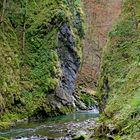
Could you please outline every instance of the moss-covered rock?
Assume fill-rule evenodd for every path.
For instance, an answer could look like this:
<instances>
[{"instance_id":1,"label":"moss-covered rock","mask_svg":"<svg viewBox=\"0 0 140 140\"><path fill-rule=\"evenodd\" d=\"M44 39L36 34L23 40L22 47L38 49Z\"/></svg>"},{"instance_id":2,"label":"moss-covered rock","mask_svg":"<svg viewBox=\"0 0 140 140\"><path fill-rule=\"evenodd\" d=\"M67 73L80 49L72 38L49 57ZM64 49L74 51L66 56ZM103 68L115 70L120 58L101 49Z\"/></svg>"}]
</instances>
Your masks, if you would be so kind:
<instances>
[{"instance_id":1,"label":"moss-covered rock","mask_svg":"<svg viewBox=\"0 0 140 140\"><path fill-rule=\"evenodd\" d=\"M72 140L85 140L87 136L85 135L77 135L73 136Z\"/></svg>"},{"instance_id":2,"label":"moss-covered rock","mask_svg":"<svg viewBox=\"0 0 140 140\"><path fill-rule=\"evenodd\" d=\"M109 39L107 44L104 48L103 53L102 63L99 81L99 90L98 95L100 99L100 106L103 113L106 117L110 118L111 122L116 128L120 130L121 137L118 139L139 139L136 134L139 132L139 122L140 110L139 112L140 102L139 98L140 90L140 52L140 31L139 27L140 13L140 2L138 1L127 0L123 2L122 11L119 19L114 26L109 34ZM105 79L109 82L105 82L104 78ZM107 91L107 87L110 89Z\"/></svg>"},{"instance_id":3,"label":"moss-covered rock","mask_svg":"<svg viewBox=\"0 0 140 140\"><path fill-rule=\"evenodd\" d=\"M88 136L86 132L84 131L77 131L76 133L72 134L72 140L85 140Z\"/></svg>"},{"instance_id":4,"label":"moss-covered rock","mask_svg":"<svg viewBox=\"0 0 140 140\"><path fill-rule=\"evenodd\" d=\"M96 105L96 100L95 102L94 96L93 96L89 93L80 93L80 100L84 103L85 103L86 106L89 107Z\"/></svg>"},{"instance_id":5,"label":"moss-covered rock","mask_svg":"<svg viewBox=\"0 0 140 140\"><path fill-rule=\"evenodd\" d=\"M60 113L64 113L73 111L73 102L71 98L76 76L76 73L78 69L80 64L81 54L81 40L84 34L82 9L81 1L77 0L75 1L61 0L45 0L37 1L21 0L17 1L9 0L4 4L0 1L0 10L2 14L3 18L0 24L0 115L3 116L7 114L19 113L22 114L20 117L32 116L38 112L42 111L46 113L45 116L53 115L57 115Z\"/></svg>"},{"instance_id":6,"label":"moss-covered rock","mask_svg":"<svg viewBox=\"0 0 140 140\"><path fill-rule=\"evenodd\" d=\"M9 140L9 139L4 137L0 137L0 140Z\"/></svg>"}]
</instances>

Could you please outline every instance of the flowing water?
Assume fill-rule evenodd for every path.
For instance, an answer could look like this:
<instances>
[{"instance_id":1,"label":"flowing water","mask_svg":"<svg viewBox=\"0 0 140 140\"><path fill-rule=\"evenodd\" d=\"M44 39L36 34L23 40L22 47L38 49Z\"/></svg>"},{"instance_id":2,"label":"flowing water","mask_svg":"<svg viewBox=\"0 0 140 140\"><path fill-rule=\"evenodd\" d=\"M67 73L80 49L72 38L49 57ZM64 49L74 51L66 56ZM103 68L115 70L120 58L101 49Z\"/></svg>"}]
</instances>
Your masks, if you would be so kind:
<instances>
[{"instance_id":1,"label":"flowing water","mask_svg":"<svg viewBox=\"0 0 140 140\"><path fill-rule=\"evenodd\" d=\"M36 136L38 135L51 137L53 138L65 136L68 130L71 130L75 128L76 127L86 127L84 126L88 123L91 124L95 121L90 121L92 120L96 117L98 116L98 110L93 110L89 111L81 111L60 116L49 118L42 122L30 122L18 123L15 127L8 130L6 130L2 132L0 132L0 136L6 137L9 138L20 136L25 137Z\"/></svg>"}]
</instances>

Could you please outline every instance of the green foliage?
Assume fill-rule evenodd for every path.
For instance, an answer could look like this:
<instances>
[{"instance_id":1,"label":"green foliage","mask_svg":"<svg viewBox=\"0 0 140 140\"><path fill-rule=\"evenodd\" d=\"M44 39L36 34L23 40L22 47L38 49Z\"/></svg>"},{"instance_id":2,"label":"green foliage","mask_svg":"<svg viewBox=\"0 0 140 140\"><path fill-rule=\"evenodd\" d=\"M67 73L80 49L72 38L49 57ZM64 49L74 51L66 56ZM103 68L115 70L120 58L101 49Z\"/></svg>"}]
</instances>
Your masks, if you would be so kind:
<instances>
[{"instance_id":1,"label":"green foliage","mask_svg":"<svg viewBox=\"0 0 140 140\"><path fill-rule=\"evenodd\" d=\"M17 119L23 117L19 114L7 113L4 114L4 115L0 117L0 120L4 122L9 121L9 122L12 121L16 121Z\"/></svg>"},{"instance_id":2,"label":"green foliage","mask_svg":"<svg viewBox=\"0 0 140 140\"><path fill-rule=\"evenodd\" d=\"M109 34L109 37L116 37L114 36L121 37L125 37L123 36L131 37L133 33L135 30L132 30L130 29L134 28L134 23L133 25L132 17L128 17L128 19L124 20L123 19L121 20L117 23Z\"/></svg>"},{"instance_id":3,"label":"green foliage","mask_svg":"<svg viewBox=\"0 0 140 140\"><path fill-rule=\"evenodd\" d=\"M4 15L4 20L0 27L0 109L1 121L8 121L13 118L14 120L19 117L27 116L31 116L35 112L43 106L47 112L52 112L51 108L47 104L47 98L49 94L54 94L56 86L59 80L60 80L61 72L60 64L57 52L58 42L58 32L60 27L63 22L67 22L68 23L72 33L75 40L75 51L76 55L80 55L81 47L81 41L80 41L83 36L83 20L81 6L81 1L72 1L70 2L66 0L32 0L34 1L26 0L7 0L6 3L6 7ZM61 109L61 113L66 112L72 111L70 107L66 107ZM16 117L12 114L17 114L21 112L21 116ZM2 9L2 2L0 2L0 12ZM80 18L77 23L77 12Z\"/></svg>"},{"instance_id":4,"label":"green foliage","mask_svg":"<svg viewBox=\"0 0 140 140\"><path fill-rule=\"evenodd\" d=\"M67 112L71 112L75 111L73 107L74 106L62 106L59 110L60 113L62 114L66 114Z\"/></svg>"},{"instance_id":5,"label":"green foliage","mask_svg":"<svg viewBox=\"0 0 140 140\"><path fill-rule=\"evenodd\" d=\"M18 51L18 42L15 34L12 28L11 27L9 22L5 22L4 21L3 26L0 27L0 102L1 109L0 113L4 109L6 104L7 104L7 107L11 107L10 103L13 102L14 94L16 99L17 97L18 99L19 87L19 68Z\"/></svg>"},{"instance_id":6,"label":"green foliage","mask_svg":"<svg viewBox=\"0 0 140 140\"><path fill-rule=\"evenodd\" d=\"M136 1L126 0L123 5L122 13L118 22L114 25L113 29L109 32L109 40L107 45L104 49L104 54L102 60L102 64L99 83L100 87L98 94L100 98L103 93L102 92L103 81L102 79L107 76L109 80L110 91L108 101L104 111L105 115L109 117L114 126L122 132L122 136L118 139L138 139L139 123L140 109L140 67L139 62L140 64L140 38L139 40L140 34L140 30L138 26L139 16L140 12L139 8L140 2Z\"/></svg>"},{"instance_id":7,"label":"green foliage","mask_svg":"<svg viewBox=\"0 0 140 140\"><path fill-rule=\"evenodd\" d=\"M0 121L0 130L6 129L11 127L14 126L14 123L13 123L6 121L7 122ZM1 137L0 136L0 138L1 138Z\"/></svg>"},{"instance_id":8,"label":"green foliage","mask_svg":"<svg viewBox=\"0 0 140 140\"><path fill-rule=\"evenodd\" d=\"M93 96L88 93L80 93L80 100L85 103L86 106L89 107L95 105L95 101L93 97Z\"/></svg>"},{"instance_id":9,"label":"green foliage","mask_svg":"<svg viewBox=\"0 0 140 140\"><path fill-rule=\"evenodd\" d=\"M87 136L86 134L76 134L78 135L74 135L72 139L73 140L84 140L88 137Z\"/></svg>"},{"instance_id":10,"label":"green foliage","mask_svg":"<svg viewBox=\"0 0 140 140\"><path fill-rule=\"evenodd\" d=\"M0 137L0 140L9 140L9 139L4 137Z\"/></svg>"}]
</instances>

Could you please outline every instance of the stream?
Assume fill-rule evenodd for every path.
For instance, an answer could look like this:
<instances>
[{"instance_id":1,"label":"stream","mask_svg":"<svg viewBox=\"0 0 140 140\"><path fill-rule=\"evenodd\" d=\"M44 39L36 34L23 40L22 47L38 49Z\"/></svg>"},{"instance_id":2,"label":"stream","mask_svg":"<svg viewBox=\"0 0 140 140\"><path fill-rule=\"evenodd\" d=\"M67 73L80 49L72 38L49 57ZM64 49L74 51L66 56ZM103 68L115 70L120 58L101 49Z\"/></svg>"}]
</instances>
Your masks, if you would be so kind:
<instances>
[{"instance_id":1,"label":"stream","mask_svg":"<svg viewBox=\"0 0 140 140\"><path fill-rule=\"evenodd\" d=\"M65 137L70 131L79 130L86 129L84 128L91 126L89 125L94 125L95 121L95 118L98 117L98 110L93 109L95 110L83 111L79 111L65 115L49 118L48 117L45 121L39 122L25 122L19 123L14 127L10 129L0 132L0 136L8 138L10 138L13 140L26 140L27 138L37 140L37 136L38 137L42 136L44 139L48 137L54 139L52 138L56 138Z\"/></svg>"}]
</instances>

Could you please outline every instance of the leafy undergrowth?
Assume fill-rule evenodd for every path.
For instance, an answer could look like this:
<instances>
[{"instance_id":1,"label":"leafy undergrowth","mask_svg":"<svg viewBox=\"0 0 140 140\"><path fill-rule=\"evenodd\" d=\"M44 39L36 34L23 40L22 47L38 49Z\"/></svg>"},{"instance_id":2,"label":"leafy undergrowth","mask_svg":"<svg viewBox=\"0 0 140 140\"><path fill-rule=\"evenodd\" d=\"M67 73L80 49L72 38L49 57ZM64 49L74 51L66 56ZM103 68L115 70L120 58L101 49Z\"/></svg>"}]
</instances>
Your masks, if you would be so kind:
<instances>
[{"instance_id":1,"label":"leafy undergrowth","mask_svg":"<svg viewBox=\"0 0 140 140\"><path fill-rule=\"evenodd\" d=\"M125 0L122 7L122 12L117 22L112 29L109 34L109 39L107 44L104 49L103 54L101 70L100 76L99 83L100 88L98 93L102 106L103 104L103 98L102 100L103 95L108 95L107 103L104 110L103 114L110 120L105 122L112 123L119 132L114 133L112 136L115 140L139 140L140 136L140 21L140 1ZM104 78L107 78L109 82L109 93L104 93L106 92L103 88L105 87Z\"/></svg>"},{"instance_id":2,"label":"leafy undergrowth","mask_svg":"<svg viewBox=\"0 0 140 140\"><path fill-rule=\"evenodd\" d=\"M84 104L88 107L94 106L96 103L96 102L93 95L89 93L80 93L79 97L80 95L80 100L84 103L86 103Z\"/></svg>"}]
</instances>

